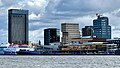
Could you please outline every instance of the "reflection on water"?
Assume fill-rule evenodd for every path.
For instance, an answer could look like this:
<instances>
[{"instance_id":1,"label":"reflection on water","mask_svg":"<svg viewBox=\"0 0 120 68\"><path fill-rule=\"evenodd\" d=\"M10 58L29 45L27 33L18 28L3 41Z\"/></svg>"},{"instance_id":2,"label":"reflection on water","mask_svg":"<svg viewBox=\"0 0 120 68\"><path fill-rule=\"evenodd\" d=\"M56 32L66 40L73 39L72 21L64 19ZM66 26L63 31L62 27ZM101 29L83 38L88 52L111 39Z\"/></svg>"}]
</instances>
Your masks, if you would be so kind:
<instances>
[{"instance_id":1,"label":"reflection on water","mask_svg":"<svg viewBox=\"0 0 120 68\"><path fill-rule=\"evenodd\" d=\"M120 56L0 56L0 68L120 68Z\"/></svg>"}]
</instances>

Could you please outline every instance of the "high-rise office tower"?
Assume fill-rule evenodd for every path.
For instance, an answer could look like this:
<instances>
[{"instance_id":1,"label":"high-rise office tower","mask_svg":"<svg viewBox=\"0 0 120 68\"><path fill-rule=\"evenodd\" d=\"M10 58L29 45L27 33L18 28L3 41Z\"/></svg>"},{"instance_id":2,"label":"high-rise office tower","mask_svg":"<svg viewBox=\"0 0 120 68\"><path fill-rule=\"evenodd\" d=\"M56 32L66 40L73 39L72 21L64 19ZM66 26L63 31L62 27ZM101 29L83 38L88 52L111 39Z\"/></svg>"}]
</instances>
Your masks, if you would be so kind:
<instances>
[{"instance_id":1,"label":"high-rise office tower","mask_svg":"<svg viewBox=\"0 0 120 68\"><path fill-rule=\"evenodd\" d=\"M85 28L82 28L82 36L89 36L93 37L93 26L85 26Z\"/></svg>"},{"instance_id":2,"label":"high-rise office tower","mask_svg":"<svg viewBox=\"0 0 120 68\"><path fill-rule=\"evenodd\" d=\"M62 23L61 26L62 38L62 42L63 46L65 44L70 44L73 37L74 38L80 38L79 25L78 23Z\"/></svg>"},{"instance_id":3,"label":"high-rise office tower","mask_svg":"<svg viewBox=\"0 0 120 68\"><path fill-rule=\"evenodd\" d=\"M49 45L51 44L49 43L60 42L60 30L56 28L47 28L49 29L44 29L44 45Z\"/></svg>"},{"instance_id":4,"label":"high-rise office tower","mask_svg":"<svg viewBox=\"0 0 120 68\"><path fill-rule=\"evenodd\" d=\"M8 41L9 43L22 44L28 44L28 10L16 9L12 9L8 10Z\"/></svg>"},{"instance_id":5,"label":"high-rise office tower","mask_svg":"<svg viewBox=\"0 0 120 68\"><path fill-rule=\"evenodd\" d=\"M109 25L109 21L108 17L101 16L100 14L95 14L97 15L97 19L93 20L93 26L94 32L94 36L102 38L110 39L111 37L111 26Z\"/></svg>"}]
</instances>

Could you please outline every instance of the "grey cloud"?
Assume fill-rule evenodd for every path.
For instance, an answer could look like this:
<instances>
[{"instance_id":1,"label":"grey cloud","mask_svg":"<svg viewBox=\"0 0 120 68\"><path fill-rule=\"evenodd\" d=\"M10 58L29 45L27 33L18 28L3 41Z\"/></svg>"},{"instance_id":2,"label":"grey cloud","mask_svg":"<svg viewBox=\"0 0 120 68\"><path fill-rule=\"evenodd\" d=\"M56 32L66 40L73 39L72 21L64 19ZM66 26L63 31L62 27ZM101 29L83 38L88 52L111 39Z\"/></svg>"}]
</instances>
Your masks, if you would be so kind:
<instances>
[{"instance_id":1,"label":"grey cloud","mask_svg":"<svg viewBox=\"0 0 120 68\"><path fill-rule=\"evenodd\" d=\"M7 18L5 16L7 15L3 16L5 15L0 15L0 29L7 31L7 25L8 27L7 22Z\"/></svg>"},{"instance_id":2,"label":"grey cloud","mask_svg":"<svg viewBox=\"0 0 120 68\"><path fill-rule=\"evenodd\" d=\"M115 0L108 1L110 0L88 0L90 1L82 0L68 0L70 1L66 0L60 0L58 4L56 5L52 5L55 3L51 4L53 3L48 4L46 11L50 14L57 16L66 16L63 18L67 17L71 17L70 16L73 18L77 16L82 16L89 15L97 13L103 13L112 11L119 8L118 6L119 6L120 1L119 0L113 1ZM114 5L111 5L115 3L118 3Z\"/></svg>"},{"instance_id":3,"label":"grey cloud","mask_svg":"<svg viewBox=\"0 0 120 68\"><path fill-rule=\"evenodd\" d=\"M56 9L59 11L76 11L74 12L79 11L84 11L82 12L86 11L84 12L97 11L104 10L104 11L108 10L108 12L110 8L112 11L114 7L114 9L118 8L120 1L119 0L113 1L115 0L88 0L90 1L86 0L71 0L69 1L65 0L61 0L58 5L57 7L56 5ZM115 5L112 5L113 4Z\"/></svg>"},{"instance_id":4,"label":"grey cloud","mask_svg":"<svg viewBox=\"0 0 120 68\"><path fill-rule=\"evenodd\" d=\"M33 24L33 22L29 24L29 30L32 31L44 28L54 27L59 28L59 24L60 26L59 22L46 23L43 23L39 21L38 22L36 21L35 20Z\"/></svg>"},{"instance_id":5,"label":"grey cloud","mask_svg":"<svg viewBox=\"0 0 120 68\"><path fill-rule=\"evenodd\" d=\"M15 5L19 3L21 1L25 1L23 0L1 0L1 1L3 5L2 7L6 7L7 8L13 5Z\"/></svg>"}]
</instances>

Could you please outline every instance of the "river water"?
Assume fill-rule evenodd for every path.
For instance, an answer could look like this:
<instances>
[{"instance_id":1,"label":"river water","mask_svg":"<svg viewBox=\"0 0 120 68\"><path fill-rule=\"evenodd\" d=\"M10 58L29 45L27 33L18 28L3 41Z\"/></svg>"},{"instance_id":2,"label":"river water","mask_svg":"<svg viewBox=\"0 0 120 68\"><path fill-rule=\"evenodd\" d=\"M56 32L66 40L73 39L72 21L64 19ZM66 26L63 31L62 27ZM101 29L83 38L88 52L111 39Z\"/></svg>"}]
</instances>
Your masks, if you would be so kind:
<instances>
[{"instance_id":1,"label":"river water","mask_svg":"<svg viewBox=\"0 0 120 68\"><path fill-rule=\"evenodd\" d=\"M110 56L112 55L108 56L110 55L101 56L97 55L99 56L91 56L93 55L87 56L88 55L82 56L73 56L75 55L69 56L64 56L66 55L62 56L18 56L14 55L10 56L2 56L1 54L0 59L0 68L120 68L120 56Z\"/></svg>"}]
</instances>

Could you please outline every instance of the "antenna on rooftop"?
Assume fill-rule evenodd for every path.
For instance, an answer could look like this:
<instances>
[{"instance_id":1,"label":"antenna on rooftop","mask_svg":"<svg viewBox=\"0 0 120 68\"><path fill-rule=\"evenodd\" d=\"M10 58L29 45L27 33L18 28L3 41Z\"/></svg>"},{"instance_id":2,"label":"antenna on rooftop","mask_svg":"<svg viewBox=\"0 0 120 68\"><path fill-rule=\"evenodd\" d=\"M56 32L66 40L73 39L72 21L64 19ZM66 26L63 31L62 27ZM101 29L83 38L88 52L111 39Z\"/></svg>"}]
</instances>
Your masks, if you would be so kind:
<instances>
[{"instance_id":1,"label":"antenna on rooftop","mask_svg":"<svg viewBox=\"0 0 120 68\"><path fill-rule=\"evenodd\" d=\"M104 15L97 13L96 12L96 16L99 18Z\"/></svg>"}]
</instances>

